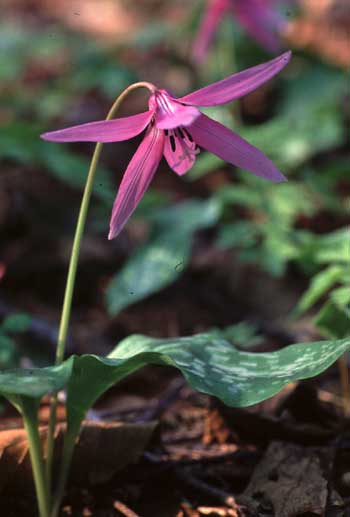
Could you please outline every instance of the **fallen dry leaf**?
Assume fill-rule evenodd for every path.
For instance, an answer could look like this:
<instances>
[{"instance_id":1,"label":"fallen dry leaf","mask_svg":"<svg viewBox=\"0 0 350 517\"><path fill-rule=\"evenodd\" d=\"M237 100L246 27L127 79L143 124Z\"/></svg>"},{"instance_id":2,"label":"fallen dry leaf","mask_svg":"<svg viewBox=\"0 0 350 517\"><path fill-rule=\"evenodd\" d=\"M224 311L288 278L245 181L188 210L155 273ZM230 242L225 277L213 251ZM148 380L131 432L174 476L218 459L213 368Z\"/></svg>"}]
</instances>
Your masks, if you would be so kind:
<instances>
[{"instance_id":1,"label":"fallen dry leaf","mask_svg":"<svg viewBox=\"0 0 350 517\"><path fill-rule=\"evenodd\" d=\"M29 459L29 452L26 431L22 429L12 429L0 431L0 491L11 483L14 478L21 484L32 486L31 469Z\"/></svg>"},{"instance_id":2,"label":"fallen dry leaf","mask_svg":"<svg viewBox=\"0 0 350 517\"><path fill-rule=\"evenodd\" d=\"M135 463L143 452L149 443L157 425L157 422L137 423L127 423L93 422L89 421L84 423L74 455L72 469L72 475L75 481L88 482L92 484L102 483L108 481L116 472L121 470L131 463Z\"/></svg>"},{"instance_id":3,"label":"fallen dry leaf","mask_svg":"<svg viewBox=\"0 0 350 517\"><path fill-rule=\"evenodd\" d=\"M76 447L71 470L71 476L76 484L96 484L106 482L116 473L131 463L136 462L147 446L157 425L155 422L135 424L109 423L89 421L85 421ZM15 489L18 494L18 490L33 491L33 485L29 455L29 448L26 433L23 428L0 430L0 491ZM63 439L65 428L64 423L57 426L55 456L55 472L58 467L58 461L61 455ZM40 433L44 445L47 435L47 427L41 427Z\"/></svg>"}]
</instances>

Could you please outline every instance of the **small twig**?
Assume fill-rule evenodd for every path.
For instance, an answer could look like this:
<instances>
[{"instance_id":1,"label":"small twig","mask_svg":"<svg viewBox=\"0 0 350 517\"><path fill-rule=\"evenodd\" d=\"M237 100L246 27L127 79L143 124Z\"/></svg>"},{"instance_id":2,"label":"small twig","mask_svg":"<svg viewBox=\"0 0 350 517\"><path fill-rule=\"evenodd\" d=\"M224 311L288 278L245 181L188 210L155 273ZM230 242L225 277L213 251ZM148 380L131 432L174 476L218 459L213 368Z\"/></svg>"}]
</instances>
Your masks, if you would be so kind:
<instances>
[{"instance_id":1,"label":"small twig","mask_svg":"<svg viewBox=\"0 0 350 517\"><path fill-rule=\"evenodd\" d=\"M234 509L238 509L239 508L233 495L223 490L213 486L195 477L184 469L175 469L175 473L179 480L189 487L193 489L197 490L203 494L209 496L217 501L222 504Z\"/></svg>"},{"instance_id":2,"label":"small twig","mask_svg":"<svg viewBox=\"0 0 350 517\"><path fill-rule=\"evenodd\" d=\"M238 517L238 514L236 510L232 508L213 507L203 506L199 506L197 509L200 514L205 515L209 515L216 514L221 517Z\"/></svg>"},{"instance_id":3,"label":"small twig","mask_svg":"<svg viewBox=\"0 0 350 517\"><path fill-rule=\"evenodd\" d=\"M114 509L118 510L120 513L126 517L141 517L123 503L122 502L117 500L118 501L114 501L113 505Z\"/></svg>"},{"instance_id":4,"label":"small twig","mask_svg":"<svg viewBox=\"0 0 350 517\"><path fill-rule=\"evenodd\" d=\"M170 445L174 445L196 441L201 441L203 435L203 431L197 432L199 431L189 431L187 432L178 433L175 437L165 437L162 439L162 443L167 446Z\"/></svg>"},{"instance_id":5,"label":"small twig","mask_svg":"<svg viewBox=\"0 0 350 517\"><path fill-rule=\"evenodd\" d=\"M206 464L211 464L222 463L227 461L245 458L247 459L254 457L257 463L261 458L261 454L255 452L249 451L243 451L239 450L237 451L229 452L217 454L217 455L201 457L202 458L190 458L174 460L163 456L165 455L158 455L153 452L145 451L143 457L151 463L154 464L160 464L166 468L173 467L188 466L192 466Z\"/></svg>"}]
</instances>

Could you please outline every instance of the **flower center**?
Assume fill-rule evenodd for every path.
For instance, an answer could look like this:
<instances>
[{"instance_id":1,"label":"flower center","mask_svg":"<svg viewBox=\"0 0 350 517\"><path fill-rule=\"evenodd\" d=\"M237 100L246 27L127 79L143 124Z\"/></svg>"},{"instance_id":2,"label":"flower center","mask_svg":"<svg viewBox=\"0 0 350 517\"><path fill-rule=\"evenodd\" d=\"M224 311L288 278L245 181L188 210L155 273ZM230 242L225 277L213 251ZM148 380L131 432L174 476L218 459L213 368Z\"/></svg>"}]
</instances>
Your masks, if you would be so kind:
<instances>
[{"instance_id":1,"label":"flower center","mask_svg":"<svg viewBox=\"0 0 350 517\"><path fill-rule=\"evenodd\" d=\"M156 126L160 129L173 129L180 126L189 126L200 114L199 110L192 106L187 106L180 103L165 90L163 89L159 89L152 94L149 100L149 109L154 111Z\"/></svg>"},{"instance_id":2,"label":"flower center","mask_svg":"<svg viewBox=\"0 0 350 517\"><path fill-rule=\"evenodd\" d=\"M174 160L173 165L178 166L184 161L194 162L195 156L201 152L198 146L194 141L192 137L185 127L179 127L173 130L165 130L165 136L169 141L171 152L177 157Z\"/></svg>"}]
</instances>

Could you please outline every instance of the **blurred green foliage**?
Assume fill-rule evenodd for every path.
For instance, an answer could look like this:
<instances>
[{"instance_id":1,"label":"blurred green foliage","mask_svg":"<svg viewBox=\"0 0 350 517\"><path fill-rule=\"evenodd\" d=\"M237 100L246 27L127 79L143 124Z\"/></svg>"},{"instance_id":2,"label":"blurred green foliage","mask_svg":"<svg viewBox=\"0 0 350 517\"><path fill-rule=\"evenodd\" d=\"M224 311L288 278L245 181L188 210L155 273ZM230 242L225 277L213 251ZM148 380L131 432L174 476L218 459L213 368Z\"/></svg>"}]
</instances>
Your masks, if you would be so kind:
<instances>
[{"instance_id":1,"label":"blurred green foliage","mask_svg":"<svg viewBox=\"0 0 350 517\"><path fill-rule=\"evenodd\" d=\"M192 199L174 205L172 192L148 192L136 213L135 218L146 219L149 226L149 235L111 278L106 290L106 307L112 315L164 288L176 280L189 265L195 234L199 229L215 226L217 230L213 245L223 249L235 249L240 261L253 263L273 276L283 276L292 262L309 278L309 286L294 313L300 314L308 310L331 290L316 319L319 329L328 336L342 337L347 331L349 298L346 287L349 281L349 236L344 226L349 215L349 195L340 191L339 185L348 182L349 161L342 150L346 141L346 127L343 107L347 91L347 77L342 71L304 53L295 53L292 63L268 85L268 106L262 119L252 117L248 122L240 120L239 102L204 111L237 132L268 155L291 181L285 184L271 184L242 171L235 171L213 155L203 152L199 156L194 167L183 179L189 181L191 193L205 176L219 169L225 169L228 179L226 184L211 194L207 201ZM0 96L2 120L0 131L0 159L35 167L76 189L83 189L90 157L71 146L56 145L41 141L38 134L49 128L87 121L78 119L90 97L96 102L107 106L120 90L139 79L137 71L123 61L120 45L103 45L93 39L55 24L41 28L12 23L0 23ZM193 87L198 87L270 58L228 19L219 28L216 41L206 63L192 74ZM189 45L183 42L193 41L201 5L198 1L181 30L181 37L172 37L175 33L166 21L147 25L135 34L130 46L134 52L146 53L163 46L169 53L169 60L193 68L188 59ZM101 166L95 183L92 231L105 232L116 188L107 167ZM332 226L338 231L315 231L313 221L323 214L338 221Z\"/></svg>"},{"instance_id":2,"label":"blurred green foliage","mask_svg":"<svg viewBox=\"0 0 350 517\"><path fill-rule=\"evenodd\" d=\"M249 350L249 349L256 348L263 344L264 338L258 334L256 326L254 324L244 321L227 327L222 329L214 328L208 331L208 334L225 340L231 343L236 347Z\"/></svg>"},{"instance_id":3,"label":"blurred green foliage","mask_svg":"<svg viewBox=\"0 0 350 517\"><path fill-rule=\"evenodd\" d=\"M17 313L4 318L0 326L0 370L3 369L12 368L18 366L19 358L19 353L16 346L15 338L16 334L25 332L29 329L31 322L31 318L27 314Z\"/></svg>"},{"instance_id":4,"label":"blurred green foliage","mask_svg":"<svg viewBox=\"0 0 350 517\"><path fill-rule=\"evenodd\" d=\"M114 315L131 304L141 300L167 286L179 277L189 264L191 248L194 232L202 228L213 226L218 220L220 213L220 204L214 200L204 201L193 200L180 203L173 207L158 210L153 216L155 224L149 240L133 253L129 260L110 282L106 292L106 301L109 313Z\"/></svg>"},{"instance_id":5,"label":"blurred green foliage","mask_svg":"<svg viewBox=\"0 0 350 517\"><path fill-rule=\"evenodd\" d=\"M325 235L314 238L314 252L312 257L313 261L317 268L316 274L312 277L308 288L304 293L299 302L295 310L295 315L300 315L311 308L329 292L328 296L319 310L315 318L315 323L322 334L326 337L335 338L347 336L349 332L350 312L350 271L349 264L350 250L349 227Z\"/></svg>"},{"instance_id":6,"label":"blurred green foliage","mask_svg":"<svg viewBox=\"0 0 350 517\"><path fill-rule=\"evenodd\" d=\"M283 274L288 262L302 256L304 246L308 244L308 234L302 230L293 229L296 219L302 215L312 216L315 212L315 207L312 201L311 193L303 185L296 182L285 183L274 185L244 173L241 184L220 190L216 194L227 208L232 210L235 206L244 207L249 215L247 220L240 219L236 222L223 223L220 227L217 242L218 246L226 249L233 247L241 249L240 256L243 261L255 262L272 274L277 275Z\"/></svg>"},{"instance_id":7,"label":"blurred green foliage","mask_svg":"<svg viewBox=\"0 0 350 517\"><path fill-rule=\"evenodd\" d=\"M109 260L104 302L109 316L114 316L132 304L143 300L175 282L189 266L197 232L201 231L204 243L220 250L235 250L231 257L256 266L275 278L291 273L291 264L308 286L294 310L296 318L316 306L315 326L329 341L293 345L271 353L251 353L251 349L262 344L263 338L253 324L244 322L184 338L156 339L133 334L124 340L106 357L74 355L57 367L9 370L21 363L16 337L30 329L31 318L24 314L15 314L4 319L0 325L0 373L0 392L19 409L30 413L44 394L67 387L67 407L68 451L75 441L82 420L94 401L112 385L146 364L164 364L177 367L194 389L217 397L231 406L251 405L274 395L287 383L318 375L350 348L349 338L334 340L348 336L350 316L349 161L345 151L347 117L343 111L348 90L346 74L300 51L285 70L245 104L241 101L208 111L211 116L237 132L268 155L291 181L277 185L266 182L244 171L236 170L210 154L202 153L190 173L178 182L188 180L182 192L148 192L134 216L147 221L146 231L141 227L138 246L118 244L128 254L121 267L112 271ZM198 23L200 3L196 3L191 16L181 29L165 22L151 23L135 34L129 50L113 43L105 44L57 24L30 25L0 22L0 160L24 170L51 174L57 181L78 191L83 189L90 161L86 146L63 146L40 141L39 134L52 128L82 123L101 116L118 93L138 79L137 67L147 72L147 52L154 63L159 58L159 69L150 67L158 77L174 86L190 84L196 88L268 59L267 55L228 19L223 23L208 62L198 69L188 59L188 44ZM93 222L88 231L105 233L116 189L109 168L101 166L94 187ZM68 206L49 206L50 217L58 219ZM222 173L215 189L205 176L220 169ZM125 163L121 145L115 163ZM35 353L45 355L34 342ZM67 226L72 233L75 224L71 220ZM33 354L33 362L43 362Z\"/></svg>"},{"instance_id":8,"label":"blurred green foliage","mask_svg":"<svg viewBox=\"0 0 350 517\"><path fill-rule=\"evenodd\" d=\"M31 114L45 123L53 117L62 116L74 102L79 102L84 94L96 90L111 100L115 98L117 92L137 80L136 74L118 60L118 47L99 45L94 39L64 28L59 25L51 25L46 28L25 27L21 24L9 23L1 23L0 28L0 90L2 98L6 100L8 108L14 109L17 115Z\"/></svg>"}]
</instances>

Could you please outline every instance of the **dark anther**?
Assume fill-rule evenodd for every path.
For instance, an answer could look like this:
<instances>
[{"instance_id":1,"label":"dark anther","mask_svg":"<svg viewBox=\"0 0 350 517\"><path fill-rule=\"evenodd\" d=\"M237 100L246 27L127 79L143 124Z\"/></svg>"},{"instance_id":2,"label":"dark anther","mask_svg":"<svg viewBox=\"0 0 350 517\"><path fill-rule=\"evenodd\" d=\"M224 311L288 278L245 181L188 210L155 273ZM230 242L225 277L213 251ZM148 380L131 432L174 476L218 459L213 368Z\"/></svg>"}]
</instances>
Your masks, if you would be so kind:
<instances>
[{"instance_id":1,"label":"dark anther","mask_svg":"<svg viewBox=\"0 0 350 517\"><path fill-rule=\"evenodd\" d=\"M174 136L175 135L170 135L170 142L172 151L175 152L176 148L176 142Z\"/></svg>"},{"instance_id":2,"label":"dark anther","mask_svg":"<svg viewBox=\"0 0 350 517\"><path fill-rule=\"evenodd\" d=\"M180 127L178 128L177 129L177 130L181 138L184 139L185 137L184 133L183 132Z\"/></svg>"},{"instance_id":3,"label":"dark anther","mask_svg":"<svg viewBox=\"0 0 350 517\"><path fill-rule=\"evenodd\" d=\"M187 136L190 142L193 142L193 138L192 137L189 133L184 127L183 130Z\"/></svg>"},{"instance_id":4,"label":"dark anther","mask_svg":"<svg viewBox=\"0 0 350 517\"><path fill-rule=\"evenodd\" d=\"M168 136L168 129L166 129L164 130L165 136Z\"/></svg>"}]
</instances>

